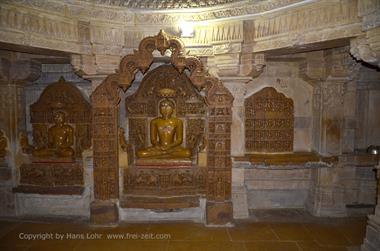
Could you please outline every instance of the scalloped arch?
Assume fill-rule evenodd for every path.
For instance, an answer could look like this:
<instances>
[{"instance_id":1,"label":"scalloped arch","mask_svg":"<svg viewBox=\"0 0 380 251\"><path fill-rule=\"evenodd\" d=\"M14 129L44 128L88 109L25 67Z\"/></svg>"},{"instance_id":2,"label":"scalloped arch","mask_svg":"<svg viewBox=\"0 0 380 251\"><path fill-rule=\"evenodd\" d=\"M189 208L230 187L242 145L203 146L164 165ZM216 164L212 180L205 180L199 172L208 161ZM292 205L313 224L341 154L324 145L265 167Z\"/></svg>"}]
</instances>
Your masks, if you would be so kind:
<instances>
[{"instance_id":1,"label":"scalloped arch","mask_svg":"<svg viewBox=\"0 0 380 251\"><path fill-rule=\"evenodd\" d=\"M187 68L190 72L189 78L195 87L199 90L214 82L218 81L216 78L211 76L204 68L203 64L198 58L191 56L186 56L184 52L184 46L182 42L179 38L169 35L162 30L155 36L150 36L143 39L140 43L138 49L133 52L133 54L129 54L122 58L120 63L118 72L116 73L118 76L119 87L126 91L129 87L135 78L136 73L140 70L142 73L146 73L153 61L153 51L158 50L163 56L167 50L171 50L171 64L181 73Z\"/></svg>"}]
</instances>

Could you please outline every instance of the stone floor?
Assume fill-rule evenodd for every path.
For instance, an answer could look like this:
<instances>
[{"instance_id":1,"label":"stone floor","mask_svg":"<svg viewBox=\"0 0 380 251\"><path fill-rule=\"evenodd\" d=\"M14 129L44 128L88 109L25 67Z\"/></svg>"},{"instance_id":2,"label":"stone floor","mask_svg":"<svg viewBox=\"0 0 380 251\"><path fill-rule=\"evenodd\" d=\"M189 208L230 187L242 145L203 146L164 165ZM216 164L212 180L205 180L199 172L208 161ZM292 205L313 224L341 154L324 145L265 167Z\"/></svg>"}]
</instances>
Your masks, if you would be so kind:
<instances>
[{"instance_id":1,"label":"stone floor","mask_svg":"<svg viewBox=\"0 0 380 251\"><path fill-rule=\"evenodd\" d=\"M56 251L65 250L89 250L93 251L100 250L131 250L135 251L142 250L146 251L153 250L177 251L193 250L197 251L218 250L226 251L230 250L241 251L300 251L304 250L337 251L349 251L358 250L365 234L366 218L355 218L333 219L309 217L293 211L286 211L275 214L261 211L251 213L256 216L247 221L237 221L235 227L229 228L207 228L200 224L190 223L163 223L141 224L123 224L114 228L108 228L92 227L84 222L76 220L68 221L57 221L48 223L43 220L29 219L18 220L0 219L0 250L4 251L9 250L51 250Z\"/></svg>"}]
</instances>

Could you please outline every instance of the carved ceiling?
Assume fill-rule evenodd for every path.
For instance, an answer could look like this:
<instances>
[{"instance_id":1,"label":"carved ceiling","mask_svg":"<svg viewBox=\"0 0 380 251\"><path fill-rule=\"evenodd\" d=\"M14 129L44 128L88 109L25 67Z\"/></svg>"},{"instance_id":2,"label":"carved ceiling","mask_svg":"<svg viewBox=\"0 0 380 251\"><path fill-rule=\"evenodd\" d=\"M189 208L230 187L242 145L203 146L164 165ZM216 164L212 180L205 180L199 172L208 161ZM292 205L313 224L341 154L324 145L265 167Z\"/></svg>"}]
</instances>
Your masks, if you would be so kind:
<instances>
[{"instance_id":1,"label":"carved ceiling","mask_svg":"<svg viewBox=\"0 0 380 251\"><path fill-rule=\"evenodd\" d=\"M196 8L213 7L226 4L239 2L243 2L243 0L83 0L85 1L98 4L103 4L123 7L141 9L181 9ZM263 0L254 0L254 2L258 2Z\"/></svg>"}]
</instances>

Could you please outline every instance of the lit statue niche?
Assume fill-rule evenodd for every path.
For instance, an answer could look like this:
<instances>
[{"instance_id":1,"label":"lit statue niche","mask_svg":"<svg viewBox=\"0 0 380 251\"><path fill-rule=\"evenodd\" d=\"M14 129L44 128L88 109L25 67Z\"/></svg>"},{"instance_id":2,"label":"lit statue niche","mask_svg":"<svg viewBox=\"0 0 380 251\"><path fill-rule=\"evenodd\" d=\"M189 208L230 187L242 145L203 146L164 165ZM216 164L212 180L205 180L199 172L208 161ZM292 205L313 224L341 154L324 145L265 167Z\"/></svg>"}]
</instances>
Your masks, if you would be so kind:
<instances>
[{"instance_id":1,"label":"lit statue niche","mask_svg":"<svg viewBox=\"0 0 380 251\"><path fill-rule=\"evenodd\" d=\"M148 158L152 159L157 158L162 158L177 159L188 158L192 155L190 150L181 146L183 139L183 122L179 119L172 116L175 111L175 103L170 98L175 97L175 90L168 88L164 88L159 91L159 96L164 98L159 103L159 109L161 116L153 119L150 123L150 136L151 146L145 149L142 149L137 152L137 158Z\"/></svg>"},{"instance_id":2,"label":"lit statue niche","mask_svg":"<svg viewBox=\"0 0 380 251\"><path fill-rule=\"evenodd\" d=\"M70 125L66 124L65 113L61 111L57 111L54 116L54 125L48 129L48 143L46 148L36 149L33 152L33 156L42 157L70 157L74 156L74 151L72 147L74 139L74 129Z\"/></svg>"}]
</instances>

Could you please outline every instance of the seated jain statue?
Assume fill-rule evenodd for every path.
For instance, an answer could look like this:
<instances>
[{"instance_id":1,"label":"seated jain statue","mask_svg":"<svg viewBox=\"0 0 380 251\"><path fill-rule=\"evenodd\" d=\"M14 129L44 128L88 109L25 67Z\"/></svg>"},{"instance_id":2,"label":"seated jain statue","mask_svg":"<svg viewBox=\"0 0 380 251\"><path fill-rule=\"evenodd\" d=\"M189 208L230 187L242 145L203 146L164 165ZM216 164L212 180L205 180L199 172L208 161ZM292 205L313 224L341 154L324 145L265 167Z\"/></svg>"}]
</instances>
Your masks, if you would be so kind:
<instances>
[{"instance_id":1,"label":"seated jain statue","mask_svg":"<svg viewBox=\"0 0 380 251\"><path fill-rule=\"evenodd\" d=\"M152 146L145 149L142 149L137 152L137 158L161 158L175 159L188 158L192 155L190 150L181 146L183 139L183 122L179 119L172 116L175 110L175 105L173 101L168 98L175 96L175 90L167 88L164 88L159 91L160 96L165 97L159 103L159 111L162 116L154 119L150 122L150 138Z\"/></svg>"},{"instance_id":2,"label":"seated jain statue","mask_svg":"<svg viewBox=\"0 0 380 251\"><path fill-rule=\"evenodd\" d=\"M74 139L74 130L70 125L66 124L65 117L65 113L61 111L55 113L54 117L54 121L55 125L54 125L48 129L48 140L47 147L34 150L32 154L38 157L70 157L74 156L74 151L72 147Z\"/></svg>"}]
</instances>

